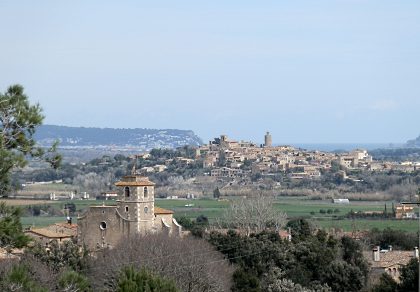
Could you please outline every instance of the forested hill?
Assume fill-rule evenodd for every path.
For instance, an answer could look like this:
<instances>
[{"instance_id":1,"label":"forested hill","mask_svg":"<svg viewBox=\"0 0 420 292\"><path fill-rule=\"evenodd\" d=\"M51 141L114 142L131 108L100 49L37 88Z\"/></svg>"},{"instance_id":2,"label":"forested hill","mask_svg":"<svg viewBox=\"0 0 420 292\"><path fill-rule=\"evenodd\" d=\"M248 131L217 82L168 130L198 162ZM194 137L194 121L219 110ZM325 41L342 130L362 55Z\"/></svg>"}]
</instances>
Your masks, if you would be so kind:
<instances>
[{"instance_id":1,"label":"forested hill","mask_svg":"<svg viewBox=\"0 0 420 292\"><path fill-rule=\"evenodd\" d=\"M92 147L111 146L125 148L134 147L145 150L149 150L153 148L174 148L189 145L198 145L202 144L201 139L190 130L164 129L141 129L143 128L129 129L101 128L73 127L49 125L42 125L36 130L35 138L40 146L48 146L58 139L60 143L59 147Z\"/></svg>"},{"instance_id":2,"label":"forested hill","mask_svg":"<svg viewBox=\"0 0 420 292\"><path fill-rule=\"evenodd\" d=\"M420 147L420 136L418 136L418 137L412 140L407 141L406 146L409 147Z\"/></svg>"}]
</instances>

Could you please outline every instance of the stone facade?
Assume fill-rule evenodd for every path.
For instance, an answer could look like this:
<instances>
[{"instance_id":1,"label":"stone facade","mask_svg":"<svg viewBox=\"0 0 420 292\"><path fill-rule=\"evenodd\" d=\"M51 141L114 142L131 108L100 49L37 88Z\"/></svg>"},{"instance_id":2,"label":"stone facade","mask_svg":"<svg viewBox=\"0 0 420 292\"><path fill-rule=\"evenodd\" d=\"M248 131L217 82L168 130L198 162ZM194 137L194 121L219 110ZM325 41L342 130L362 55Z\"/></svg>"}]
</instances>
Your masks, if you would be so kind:
<instances>
[{"instance_id":1,"label":"stone facade","mask_svg":"<svg viewBox=\"0 0 420 292\"><path fill-rule=\"evenodd\" d=\"M107 247L113 247L120 241L125 238L139 234L162 232L179 235L181 234L181 227L173 217L173 212L154 206L154 184L146 177L135 175L125 177L114 185L120 188L118 195L117 204L113 206L90 206L86 213L78 218L78 242L85 245L92 250Z\"/></svg>"},{"instance_id":2,"label":"stone facade","mask_svg":"<svg viewBox=\"0 0 420 292\"><path fill-rule=\"evenodd\" d=\"M272 137L270 133L268 132L267 132L264 138L264 146L267 147L272 147Z\"/></svg>"}]
</instances>

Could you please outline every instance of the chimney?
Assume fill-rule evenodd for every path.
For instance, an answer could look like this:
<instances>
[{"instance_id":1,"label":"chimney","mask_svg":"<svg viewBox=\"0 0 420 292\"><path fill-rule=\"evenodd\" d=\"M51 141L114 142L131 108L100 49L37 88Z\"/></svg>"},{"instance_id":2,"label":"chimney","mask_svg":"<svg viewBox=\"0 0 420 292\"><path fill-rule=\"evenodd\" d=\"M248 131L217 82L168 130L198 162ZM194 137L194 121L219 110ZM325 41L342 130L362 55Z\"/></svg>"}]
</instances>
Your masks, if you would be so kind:
<instances>
[{"instance_id":1,"label":"chimney","mask_svg":"<svg viewBox=\"0 0 420 292\"><path fill-rule=\"evenodd\" d=\"M419 258L419 252L418 247L415 247L414 250L414 256L415 258Z\"/></svg>"},{"instance_id":2,"label":"chimney","mask_svg":"<svg viewBox=\"0 0 420 292\"><path fill-rule=\"evenodd\" d=\"M373 261L377 262L380 261L380 246L377 246L373 248Z\"/></svg>"}]
</instances>

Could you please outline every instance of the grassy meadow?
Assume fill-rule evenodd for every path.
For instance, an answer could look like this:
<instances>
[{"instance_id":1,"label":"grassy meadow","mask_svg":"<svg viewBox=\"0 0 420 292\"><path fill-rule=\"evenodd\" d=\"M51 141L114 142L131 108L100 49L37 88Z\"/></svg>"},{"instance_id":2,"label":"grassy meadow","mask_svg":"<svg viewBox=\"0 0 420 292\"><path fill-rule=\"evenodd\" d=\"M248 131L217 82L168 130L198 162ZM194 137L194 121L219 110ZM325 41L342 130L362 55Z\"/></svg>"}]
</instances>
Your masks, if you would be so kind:
<instances>
[{"instance_id":1,"label":"grassy meadow","mask_svg":"<svg viewBox=\"0 0 420 292\"><path fill-rule=\"evenodd\" d=\"M340 228L346 231L371 229L375 227L381 229L388 227L398 229L409 231L418 231L418 222L415 220L395 220L373 219L344 219L338 220L338 218L345 215L351 211L383 211L385 207L385 202L375 202L355 201L348 204L334 204L330 201L324 200L310 200L303 197L279 197L275 202L274 207L278 210L286 213L289 218L303 217L308 219L317 226L321 228ZM190 199L186 200L182 199L156 199L155 205L162 208L173 210L175 213L175 217L185 216L192 219L202 215L207 216L211 222L221 217L230 203L228 200L217 201L212 199ZM39 204L45 205L46 204L50 205L59 211L64 209L65 203L74 203L77 209L76 213L81 213L90 205L100 205L104 204L109 205L115 204L114 201L80 200L64 201L10 200L2 200L12 205L18 205L22 207ZM64 211L62 216L30 216L22 217L22 222L25 227L30 226L34 226L39 227L48 225L56 222L65 221ZM388 211L391 211L392 206L392 202L386 202ZM73 216L76 223L78 216ZM229 200L235 200L238 198L229 198ZM326 213L319 213L323 209Z\"/></svg>"}]
</instances>

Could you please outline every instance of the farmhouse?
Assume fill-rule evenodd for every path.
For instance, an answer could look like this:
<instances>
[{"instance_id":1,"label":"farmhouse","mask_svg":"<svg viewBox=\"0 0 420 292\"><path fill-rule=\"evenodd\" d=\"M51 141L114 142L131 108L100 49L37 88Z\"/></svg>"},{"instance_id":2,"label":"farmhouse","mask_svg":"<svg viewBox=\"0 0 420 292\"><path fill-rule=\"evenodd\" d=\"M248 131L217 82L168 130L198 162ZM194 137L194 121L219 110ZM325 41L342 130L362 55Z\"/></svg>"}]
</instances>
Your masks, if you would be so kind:
<instances>
[{"instance_id":1,"label":"farmhouse","mask_svg":"<svg viewBox=\"0 0 420 292\"><path fill-rule=\"evenodd\" d=\"M397 206L395 209L395 218L398 219L416 218L416 214L414 211L414 207L412 206L400 205L402 206Z\"/></svg>"},{"instance_id":2,"label":"farmhouse","mask_svg":"<svg viewBox=\"0 0 420 292\"><path fill-rule=\"evenodd\" d=\"M25 234L29 236L35 240L41 243L42 245L47 246L53 241L55 241L60 244L66 241L69 241L76 238L77 234L77 225L70 222L65 223L56 223L43 228L32 228L26 231L25 230Z\"/></svg>"},{"instance_id":3,"label":"farmhouse","mask_svg":"<svg viewBox=\"0 0 420 292\"><path fill-rule=\"evenodd\" d=\"M392 247L387 250L381 250L379 246L372 249L371 253L368 252L363 255L368 259L370 264L372 275L372 277L379 277L382 273L386 273L390 276L396 281L399 282L400 270L403 266L407 265L412 258L419 258L418 249L416 248L412 251L393 251Z\"/></svg>"}]
</instances>

